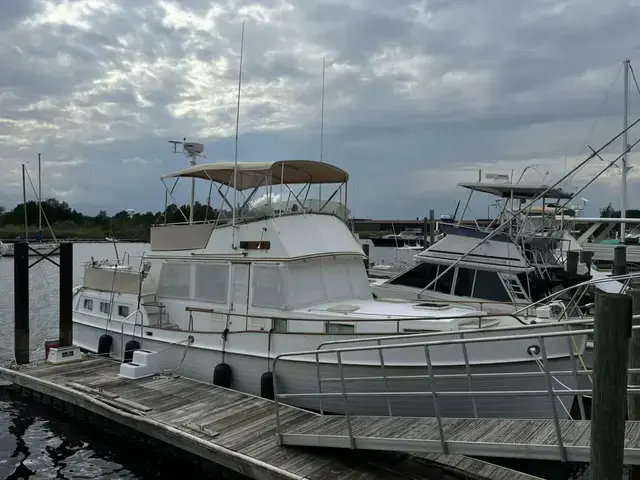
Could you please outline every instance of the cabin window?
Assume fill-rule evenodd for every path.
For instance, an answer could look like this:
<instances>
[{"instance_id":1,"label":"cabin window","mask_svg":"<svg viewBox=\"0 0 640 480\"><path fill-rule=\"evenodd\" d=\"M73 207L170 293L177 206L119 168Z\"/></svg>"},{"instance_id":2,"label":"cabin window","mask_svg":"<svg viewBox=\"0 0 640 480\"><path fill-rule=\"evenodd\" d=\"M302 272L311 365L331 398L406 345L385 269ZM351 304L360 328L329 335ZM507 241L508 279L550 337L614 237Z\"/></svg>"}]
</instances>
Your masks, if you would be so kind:
<instances>
[{"instance_id":1,"label":"cabin window","mask_svg":"<svg viewBox=\"0 0 640 480\"><path fill-rule=\"evenodd\" d=\"M284 291L281 268L273 265L260 265L254 264L252 272L252 306L272 308L284 308L285 304Z\"/></svg>"},{"instance_id":2,"label":"cabin window","mask_svg":"<svg viewBox=\"0 0 640 480\"><path fill-rule=\"evenodd\" d=\"M454 295L460 296L471 297L473 289L476 273L476 271L471 269L463 268L458 268L458 271L454 291Z\"/></svg>"},{"instance_id":3,"label":"cabin window","mask_svg":"<svg viewBox=\"0 0 640 480\"><path fill-rule=\"evenodd\" d=\"M353 292L351 279L348 270L348 265L343 262L335 261L331 261L327 262L323 262L322 268L327 295L327 299L331 301L335 301L353 298Z\"/></svg>"},{"instance_id":4,"label":"cabin window","mask_svg":"<svg viewBox=\"0 0 640 480\"><path fill-rule=\"evenodd\" d=\"M121 317L128 317L130 313L130 309L129 306L122 305L118 305L118 316Z\"/></svg>"},{"instance_id":5,"label":"cabin window","mask_svg":"<svg viewBox=\"0 0 640 480\"><path fill-rule=\"evenodd\" d=\"M196 264L195 269L195 281L194 300L206 302L222 303L226 304L228 297L229 264Z\"/></svg>"},{"instance_id":6,"label":"cabin window","mask_svg":"<svg viewBox=\"0 0 640 480\"><path fill-rule=\"evenodd\" d=\"M110 304L107 302L100 302L100 312L108 315L110 312Z\"/></svg>"},{"instance_id":7,"label":"cabin window","mask_svg":"<svg viewBox=\"0 0 640 480\"><path fill-rule=\"evenodd\" d=\"M158 292L158 296L165 297L183 299L188 299L190 295L190 265L187 263L175 263L167 262L162 267Z\"/></svg>"},{"instance_id":8,"label":"cabin window","mask_svg":"<svg viewBox=\"0 0 640 480\"><path fill-rule=\"evenodd\" d=\"M93 311L93 300L91 299L84 299L83 303L83 307L84 309L89 311Z\"/></svg>"},{"instance_id":9,"label":"cabin window","mask_svg":"<svg viewBox=\"0 0 640 480\"><path fill-rule=\"evenodd\" d=\"M294 308L326 302L327 298L322 269L322 264L319 262L303 262L296 264L289 264L288 269L289 278L288 282L291 288L287 290L287 305Z\"/></svg>"},{"instance_id":10,"label":"cabin window","mask_svg":"<svg viewBox=\"0 0 640 480\"><path fill-rule=\"evenodd\" d=\"M325 322L325 329L326 333L331 334L355 334L355 326L353 325L343 324L331 322Z\"/></svg>"},{"instance_id":11,"label":"cabin window","mask_svg":"<svg viewBox=\"0 0 640 480\"><path fill-rule=\"evenodd\" d=\"M358 259L348 262L348 269L349 277L353 291L353 297L360 299L370 299L372 294L367 274L362 261Z\"/></svg>"},{"instance_id":12,"label":"cabin window","mask_svg":"<svg viewBox=\"0 0 640 480\"><path fill-rule=\"evenodd\" d=\"M473 294L473 297L498 302L510 302L511 299L497 273L498 272L477 270Z\"/></svg>"},{"instance_id":13,"label":"cabin window","mask_svg":"<svg viewBox=\"0 0 640 480\"><path fill-rule=\"evenodd\" d=\"M287 333L288 331L288 320L286 319L279 318L275 318L273 319L272 320L272 331L275 333Z\"/></svg>"},{"instance_id":14,"label":"cabin window","mask_svg":"<svg viewBox=\"0 0 640 480\"><path fill-rule=\"evenodd\" d=\"M396 278L389 281L390 284L401 285L423 289L437 276L438 269L438 265L421 262L415 266L415 267Z\"/></svg>"},{"instance_id":15,"label":"cabin window","mask_svg":"<svg viewBox=\"0 0 640 480\"><path fill-rule=\"evenodd\" d=\"M403 329L404 333L412 334L427 333L439 333L442 331L436 330L425 329L413 328L405 328Z\"/></svg>"},{"instance_id":16,"label":"cabin window","mask_svg":"<svg viewBox=\"0 0 640 480\"><path fill-rule=\"evenodd\" d=\"M248 305L249 285L249 264L234 264L233 267L232 296L231 300L234 305Z\"/></svg>"},{"instance_id":17,"label":"cabin window","mask_svg":"<svg viewBox=\"0 0 640 480\"><path fill-rule=\"evenodd\" d=\"M440 275L446 271L446 273L438 278L435 286L435 290L442 293L446 294L450 294L452 289L455 270L455 268L450 268L447 272L446 270L449 266L443 265L439 266L438 275Z\"/></svg>"}]
</instances>

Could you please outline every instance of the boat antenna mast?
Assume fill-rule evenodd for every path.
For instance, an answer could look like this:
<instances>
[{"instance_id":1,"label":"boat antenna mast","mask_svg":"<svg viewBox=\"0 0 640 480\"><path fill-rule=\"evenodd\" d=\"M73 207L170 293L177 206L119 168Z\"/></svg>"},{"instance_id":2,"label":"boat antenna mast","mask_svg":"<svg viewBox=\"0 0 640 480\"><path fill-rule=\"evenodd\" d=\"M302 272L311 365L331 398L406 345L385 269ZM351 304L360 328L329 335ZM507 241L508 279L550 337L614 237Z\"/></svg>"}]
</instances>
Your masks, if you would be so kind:
<instances>
[{"instance_id":1,"label":"boat antenna mast","mask_svg":"<svg viewBox=\"0 0 640 480\"><path fill-rule=\"evenodd\" d=\"M239 131L240 106L241 96L242 72L244 41L244 29L245 25L243 21L241 31L241 40L240 49L239 70L238 79L237 102L235 138L234 164L233 173L233 197L232 220L232 250L236 249L236 241L237 191L238 191L237 184L237 173L238 153Z\"/></svg>"},{"instance_id":2,"label":"boat antenna mast","mask_svg":"<svg viewBox=\"0 0 640 480\"><path fill-rule=\"evenodd\" d=\"M630 61L626 58L623 63L624 65L624 103L623 136L622 134L623 147L622 166L621 171L622 175L621 184L621 192L622 196L621 203L621 219L627 219L627 213L628 203L627 186L628 160L628 154L629 148L627 131L628 133L629 111L629 79ZM623 244L626 236L626 225L623 221L620 225L620 242Z\"/></svg>"},{"instance_id":3,"label":"boat antenna mast","mask_svg":"<svg viewBox=\"0 0 640 480\"><path fill-rule=\"evenodd\" d=\"M173 153L182 154L189 158L190 166L192 167L196 165L196 161L197 157L206 158L203 154L204 148L203 144L195 142L187 142L185 137L182 141L169 140L169 141L173 146ZM190 207L189 220L189 224L193 224L194 222L195 187L195 177L191 179ZM178 149L178 145L180 145L181 149Z\"/></svg>"},{"instance_id":4,"label":"boat antenna mast","mask_svg":"<svg viewBox=\"0 0 640 480\"><path fill-rule=\"evenodd\" d=\"M325 95L325 57L323 57L322 62L322 80L321 103L321 112L320 135L320 152L319 150L320 158L320 162L323 163L323 151L324 129L324 117ZM319 205L322 206L322 183L319 186Z\"/></svg>"}]
</instances>

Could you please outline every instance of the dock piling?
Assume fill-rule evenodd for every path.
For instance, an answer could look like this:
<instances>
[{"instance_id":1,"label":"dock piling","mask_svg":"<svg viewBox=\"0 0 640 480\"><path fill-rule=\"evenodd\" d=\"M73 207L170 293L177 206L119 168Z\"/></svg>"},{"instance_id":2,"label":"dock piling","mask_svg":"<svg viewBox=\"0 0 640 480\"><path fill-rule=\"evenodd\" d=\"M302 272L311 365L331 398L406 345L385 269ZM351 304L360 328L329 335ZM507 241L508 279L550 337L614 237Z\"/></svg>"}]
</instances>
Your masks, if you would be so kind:
<instances>
[{"instance_id":1,"label":"dock piling","mask_svg":"<svg viewBox=\"0 0 640 480\"><path fill-rule=\"evenodd\" d=\"M591 479L596 480L622 478L623 470L625 418L629 345L632 331L632 299L629 295L606 293L597 293L596 298L594 337L593 389L591 427L590 459Z\"/></svg>"},{"instance_id":2,"label":"dock piling","mask_svg":"<svg viewBox=\"0 0 640 480\"><path fill-rule=\"evenodd\" d=\"M73 342L72 332L73 328L72 320L73 304L73 244L69 242L60 243L59 284L59 329L60 347L66 347L71 346Z\"/></svg>"},{"instance_id":3,"label":"dock piling","mask_svg":"<svg viewBox=\"0 0 640 480\"><path fill-rule=\"evenodd\" d=\"M566 269L567 273L575 275L577 274L578 262L580 253L576 250L571 250L567 252L566 261Z\"/></svg>"},{"instance_id":4,"label":"dock piling","mask_svg":"<svg viewBox=\"0 0 640 480\"><path fill-rule=\"evenodd\" d=\"M630 340L629 351L629 368L640 368L640 332L634 331ZM633 421L640 420L640 397L637 395L629 395L627 398L627 410L628 420ZM630 289L626 292L632 299L632 311L633 315L640 314L640 289ZM633 465L629 466L629 480L640 480L640 467ZM628 377L628 385L633 386L640 385L640 374L635 374L631 373ZM640 320L633 319L633 325L640 325Z\"/></svg>"},{"instance_id":5,"label":"dock piling","mask_svg":"<svg viewBox=\"0 0 640 480\"><path fill-rule=\"evenodd\" d=\"M430 209L429 214L429 236L430 246L434 244L435 242L435 213L434 209ZM426 239L426 233L425 235L425 241Z\"/></svg>"},{"instance_id":6,"label":"dock piling","mask_svg":"<svg viewBox=\"0 0 640 480\"><path fill-rule=\"evenodd\" d=\"M612 275L623 275L627 273L626 250L626 245L617 245L614 249L614 253L612 269Z\"/></svg>"},{"instance_id":7,"label":"dock piling","mask_svg":"<svg viewBox=\"0 0 640 480\"><path fill-rule=\"evenodd\" d=\"M580 263L584 263L586 265L587 271L591 271L592 260L594 255L593 251L584 250L580 250L579 253L579 261Z\"/></svg>"},{"instance_id":8,"label":"dock piling","mask_svg":"<svg viewBox=\"0 0 640 480\"><path fill-rule=\"evenodd\" d=\"M16 242L14 245L14 350L16 363L20 365L28 364L30 360L30 338L29 315L29 248L27 242Z\"/></svg>"}]
</instances>

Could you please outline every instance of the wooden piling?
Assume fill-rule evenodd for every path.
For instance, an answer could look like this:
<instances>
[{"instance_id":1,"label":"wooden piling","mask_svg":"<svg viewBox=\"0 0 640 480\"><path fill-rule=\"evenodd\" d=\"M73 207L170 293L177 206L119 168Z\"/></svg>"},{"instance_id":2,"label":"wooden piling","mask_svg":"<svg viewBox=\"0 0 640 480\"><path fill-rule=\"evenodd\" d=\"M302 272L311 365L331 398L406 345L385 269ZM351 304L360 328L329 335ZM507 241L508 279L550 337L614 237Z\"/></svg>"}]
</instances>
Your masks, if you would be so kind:
<instances>
[{"instance_id":1,"label":"wooden piling","mask_svg":"<svg viewBox=\"0 0 640 480\"><path fill-rule=\"evenodd\" d=\"M69 242L60 243L59 274L59 297L60 301L59 306L59 330L60 346L71 346L73 342L72 332L73 292L73 244Z\"/></svg>"},{"instance_id":2,"label":"wooden piling","mask_svg":"<svg viewBox=\"0 0 640 480\"><path fill-rule=\"evenodd\" d=\"M429 214L429 236L430 246L434 244L435 242L435 211L432 209L430 209ZM425 238L426 240L426 236L425 234Z\"/></svg>"},{"instance_id":3,"label":"wooden piling","mask_svg":"<svg viewBox=\"0 0 640 480\"><path fill-rule=\"evenodd\" d=\"M16 242L14 245L14 347L16 363L20 365L28 364L30 360L29 303L29 248L27 242Z\"/></svg>"},{"instance_id":4,"label":"wooden piling","mask_svg":"<svg viewBox=\"0 0 640 480\"><path fill-rule=\"evenodd\" d=\"M626 258L626 245L617 245L614 249L612 272L613 275L623 275L627 273Z\"/></svg>"},{"instance_id":5,"label":"wooden piling","mask_svg":"<svg viewBox=\"0 0 640 480\"><path fill-rule=\"evenodd\" d=\"M566 270L569 274L576 275L577 271L579 256L579 251L575 250L571 250L567 252L566 266Z\"/></svg>"},{"instance_id":6,"label":"wooden piling","mask_svg":"<svg viewBox=\"0 0 640 480\"><path fill-rule=\"evenodd\" d=\"M632 334L629 347L629 368L640 368L640 332L635 330ZM629 395L627 398L627 412L628 420L640 421L640 396L636 395ZM632 312L634 316L640 314L640 289L631 289L626 292L632 299ZM629 480L640 480L640 466L631 465L629 468ZM640 374L628 374L628 386L635 389L640 383ZM633 325L640 325L640 320L633 319Z\"/></svg>"},{"instance_id":7,"label":"wooden piling","mask_svg":"<svg viewBox=\"0 0 640 480\"><path fill-rule=\"evenodd\" d=\"M588 271L590 271L594 254L594 252L593 251L585 250L580 250L579 255L579 260L580 262L585 264Z\"/></svg>"},{"instance_id":8,"label":"wooden piling","mask_svg":"<svg viewBox=\"0 0 640 480\"><path fill-rule=\"evenodd\" d=\"M590 460L591 480L622 479L623 463L628 360L629 344L632 328L632 299L629 295L606 293L598 293L596 297L594 339L593 389L591 427Z\"/></svg>"}]
</instances>

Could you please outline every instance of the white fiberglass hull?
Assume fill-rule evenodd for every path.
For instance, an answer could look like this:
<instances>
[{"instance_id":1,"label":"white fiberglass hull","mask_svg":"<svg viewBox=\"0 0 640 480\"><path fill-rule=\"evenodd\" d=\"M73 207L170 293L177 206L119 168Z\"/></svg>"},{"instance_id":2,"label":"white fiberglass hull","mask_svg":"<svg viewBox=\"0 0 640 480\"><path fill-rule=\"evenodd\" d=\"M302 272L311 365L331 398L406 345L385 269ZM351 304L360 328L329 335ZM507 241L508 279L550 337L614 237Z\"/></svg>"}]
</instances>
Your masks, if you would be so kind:
<instances>
[{"instance_id":1,"label":"white fiberglass hull","mask_svg":"<svg viewBox=\"0 0 640 480\"><path fill-rule=\"evenodd\" d=\"M193 379L211 383L215 366L224 361L232 369L231 388L256 395L261 395L261 374L272 370L273 359L284 347L288 351L309 350L312 343L315 349L321 342L335 338L327 335L279 334L263 332L229 332L223 351L222 334L180 331L145 327L142 338L139 325L135 336L144 349L160 352L162 368ZM460 418L486 417L491 418L553 418L552 401L546 396L494 396L476 398L475 406L469 397L440 397L438 404L442 416ZM471 362L471 372L475 374L495 374L519 372L541 372L539 363L520 354L533 342L529 340L506 340L497 344L478 344L468 352L471 359L486 356L494 361ZM423 347L411 350L407 349L385 352L385 375L422 375L420 379L388 380L388 391L431 392ZM315 360L311 357L296 361L284 360L278 362L276 374L278 391L282 393L313 393L318 391ZM100 336L107 332L113 339L110 356L121 359L124 345L133 338L130 324L126 324L124 340L121 335L121 322L111 321L108 328L82 320L74 319L74 343L87 351L97 352ZM469 385L460 350L449 344L446 351L434 349L432 356L434 375L457 374L456 378L435 378L436 391L469 391ZM473 379L473 391L510 391L547 390L547 384L544 375L532 377L498 377ZM434 416L435 412L433 398L426 396L399 396L391 400L392 415L413 416ZM358 360L344 356L344 376L349 377L373 377L381 375L377 352L372 351ZM349 413L356 415L388 415L389 408L385 397L353 397L348 404ZM565 338L555 345L551 339L547 347L551 371L573 371L571 356L561 353ZM384 382L380 379L350 382L347 391L384 391ZM340 374L336 361L328 355L320 363L323 378L338 378ZM325 398L323 405L325 412L344 413L345 409L341 398ZM560 418L566 418L574 400L572 395L567 395L561 402L556 400L556 408ZM316 397L287 402L300 407L319 410L321 405ZM558 378L568 388L577 388L574 376ZM325 383L323 392L339 392L340 386L336 383ZM186 347L189 334L195 338L193 344ZM259 347L267 342L272 354ZM554 382L554 389L566 388ZM505 356L500 360L496 352Z\"/></svg>"}]
</instances>

